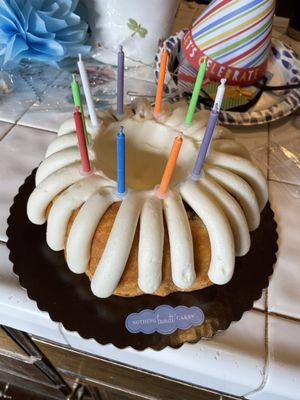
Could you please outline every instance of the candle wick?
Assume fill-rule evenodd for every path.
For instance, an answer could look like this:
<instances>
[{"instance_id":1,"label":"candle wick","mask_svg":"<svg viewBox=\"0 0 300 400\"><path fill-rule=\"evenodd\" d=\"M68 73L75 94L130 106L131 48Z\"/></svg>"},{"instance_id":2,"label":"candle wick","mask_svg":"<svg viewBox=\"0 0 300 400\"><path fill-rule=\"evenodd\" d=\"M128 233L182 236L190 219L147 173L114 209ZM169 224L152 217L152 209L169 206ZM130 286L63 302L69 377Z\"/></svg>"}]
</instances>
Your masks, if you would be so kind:
<instances>
[{"instance_id":1,"label":"candle wick","mask_svg":"<svg viewBox=\"0 0 300 400\"><path fill-rule=\"evenodd\" d=\"M182 141L183 139L183 133L181 132L180 131L176 137L176 139Z\"/></svg>"},{"instance_id":2,"label":"candle wick","mask_svg":"<svg viewBox=\"0 0 300 400\"><path fill-rule=\"evenodd\" d=\"M75 82L77 82L77 76L74 72L72 75L74 83Z\"/></svg>"},{"instance_id":3,"label":"candle wick","mask_svg":"<svg viewBox=\"0 0 300 400\"><path fill-rule=\"evenodd\" d=\"M218 103L216 103L214 108L213 111L218 112L220 111L220 108Z\"/></svg>"},{"instance_id":4,"label":"candle wick","mask_svg":"<svg viewBox=\"0 0 300 400\"><path fill-rule=\"evenodd\" d=\"M123 46L121 45L120 44L118 49L120 53L121 52L123 51Z\"/></svg>"},{"instance_id":5,"label":"candle wick","mask_svg":"<svg viewBox=\"0 0 300 400\"><path fill-rule=\"evenodd\" d=\"M207 63L207 56L204 56L200 58L199 61L199 65L200 67L203 63Z\"/></svg>"},{"instance_id":6,"label":"candle wick","mask_svg":"<svg viewBox=\"0 0 300 400\"><path fill-rule=\"evenodd\" d=\"M79 107L77 106L74 107L75 112L79 112Z\"/></svg>"},{"instance_id":7,"label":"candle wick","mask_svg":"<svg viewBox=\"0 0 300 400\"><path fill-rule=\"evenodd\" d=\"M124 130L123 132L124 127L122 126L120 126L118 134L120 136L124 135Z\"/></svg>"}]
</instances>

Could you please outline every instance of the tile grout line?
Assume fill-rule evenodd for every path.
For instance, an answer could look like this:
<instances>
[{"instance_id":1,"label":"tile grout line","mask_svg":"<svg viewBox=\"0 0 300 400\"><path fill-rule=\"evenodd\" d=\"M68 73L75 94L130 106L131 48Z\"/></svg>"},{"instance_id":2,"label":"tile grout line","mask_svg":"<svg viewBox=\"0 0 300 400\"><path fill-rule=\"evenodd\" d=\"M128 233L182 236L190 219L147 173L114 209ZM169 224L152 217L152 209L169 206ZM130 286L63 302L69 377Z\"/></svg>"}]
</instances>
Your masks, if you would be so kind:
<instances>
[{"instance_id":1,"label":"tile grout line","mask_svg":"<svg viewBox=\"0 0 300 400\"><path fill-rule=\"evenodd\" d=\"M9 121L1 120L1 122L9 123L14 125L14 126L18 125L18 123L23 116L27 113L32 106L36 103L36 99L32 101L32 102L25 111L23 111L16 120L17 121L10 122L12 121Z\"/></svg>"},{"instance_id":2,"label":"tile grout line","mask_svg":"<svg viewBox=\"0 0 300 400\"><path fill-rule=\"evenodd\" d=\"M271 316L284 319L287 320L295 322L300 323L300 318L294 317L293 317L279 313L273 312L268 312L268 315Z\"/></svg>"},{"instance_id":3,"label":"tile grout line","mask_svg":"<svg viewBox=\"0 0 300 400\"><path fill-rule=\"evenodd\" d=\"M269 338L269 316L281 317L287 319L285 320L290 320L300 322L300 320L296 318L286 316L273 312L269 312L268 288L266 289L265 306L266 319L265 322L265 362L263 372L263 379L261 385L257 389L245 394L243 397L247 397L254 394L262 391L266 385L267 381L269 377L270 355ZM268 124L268 137L267 160L267 166L268 164L267 172L267 176L268 182L272 182L285 183L271 179L270 178L270 124Z\"/></svg>"},{"instance_id":4,"label":"tile grout line","mask_svg":"<svg viewBox=\"0 0 300 400\"><path fill-rule=\"evenodd\" d=\"M64 339L67 345L71 350L72 348L72 347L69 341L65 335L62 328L63 328L62 323L60 322L58 322L58 329L60 333Z\"/></svg>"},{"instance_id":5,"label":"tile grout line","mask_svg":"<svg viewBox=\"0 0 300 400\"><path fill-rule=\"evenodd\" d=\"M42 127L37 127L30 125L25 125L21 123L19 123L22 118L36 103L39 99L35 99L35 100L28 108L17 120L15 123L15 125L22 127L36 129L40 130L57 134L57 130L55 131L50 130ZM41 104L44 101L46 93L49 88L53 88L53 84L60 78L64 71L62 69L56 76L53 82L49 82L44 89L41 94L39 103Z\"/></svg>"},{"instance_id":6,"label":"tile grout line","mask_svg":"<svg viewBox=\"0 0 300 400\"><path fill-rule=\"evenodd\" d=\"M258 308L253 307L253 308L248 311L253 311L257 312L261 314L266 314L267 312L264 308L263 310Z\"/></svg>"},{"instance_id":7,"label":"tile grout line","mask_svg":"<svg viewBox=\"0 0 300 400\"><path fill-rule=\"evenodd\" d=\"M264 310L258 308L254 308L254 307L248 311L254 311L261 314L266 314L269 316L275 317L277 318L281 318L286 320L295 322L300 323L300 317L295 317L288 315L283 314L270 311Z\"/></svg>"},{"instance_id":8,"label":"tile grout line","mask_svg":"<svg viewBox=\"0 0 300 400\"><path fill-rule=\"evenodd\" d=\"M245 394L243 397L246 398L249 396L259 392L263 390L266 384L269 374L269 343L268 330L269 326L268 323L269 319L268 312L268 287L266 290L265 297L264 312L265 316L264 335L264 356L263 377L261 383L257 388ZM267 179L269 183L269 174L270 152L270 123L268 123L267 144Z\"/></svg>"},{"instance_id":9,"label":"tile grout line","mask_svg":"<svg viewBox=\"0 0 300 400\"><path fill-rule=\"evenodd\" d=\"M57 131L46 129L42 127L38 127L30 125L26 125L19 123L19 120L16 124L16 126L26 128L34 129L46 132L57 134Z\"/></svg>"},{"instance_id":10,"label":"tile grout line","mask_svg":"<svg viewBox=\"0 0 300 400\"><path fill-rule=\"evenodd\" d=\"M19 117L15 122L15 125L18 125L18 123L21 119L29 110L36 102L37 100L36 98L30 105ZM41 97L44 93L44 90L41 95ZM48 86L47 87L48 89Z\"/></svg>"},{"instance_id":11,"label":"tile grout line","mask_svg":"<svg viewBox=\"0 0 300 400\"><path fill-rule=\"evenodd\" d=\"M16 125L15 123L9 123L11 126L4 134L1 138L0 143L2 142L5 137L7 137L7 136L12 130ZM1 122L3 122L2 120ZM6 121L5 123L7 123Z\"/></svg>"},{"instance_id":12,"label":"tile grout line","mask_svg":"<svg viewBox=\"0 0 300 400\"><path fill-rule=\"evenodd\" d=\"M249 392L241 397L247 399L247 397L254 394L262 391L266 385L269 375L269 334L268 336L269 326L268 314L267 312L265 317L264 336L264 347L265 353L264 358L263 377L260 385L256 389ZM268 302L267 297L265 301L266 306Z\"/></svg>"},{"instance_id":13,"label":"tile grout line","mask_svg":"<svg viewBox=\"0 0 300 400\"><path fill-rule=\"evenodd\" d=\"M51 85L54 82L50 82L48 83L47 83L44 89L41 93L40 98L37 97L37 95L35 95L35 98L25 111L20 115L14 123L14 125L25 126L18 123L22 118L37 101L40 103L42 102L43 98L45 95L47 90ZM56 75L55 80L56 81L58 77L62 74L62 71ZM28 84L25 79L21 77L25 82L28 86Z\"/></svg>"},{"instance_id":14,"label":"tile grout line","mask_svg":"<svg viewBox=\"0 0 300 400\"><path fill-rule=\"evenodd\" d=\"M271 178L267 180L270 182L279 183L284 185L288 185L298 187L300 186L299 184L291 183L286 181L282 181L275 179Z\"/></svg>"},{"instance_id":15,"label":"tile grout line","mask_svg":"<svg viewBox=\"0 0 300 400\"><path fill-rule=\"evenodd\" d=\"M269 320L269 316L268 312L269 308L268 300L269 302L268 295L268 287L266 288L265 297L265 317L264 340L264 348L265 352L263 372L263 378L261 384L256 390L245 395L247 396L262 391L266 385L269 375ZM267 157L267 178L269 182L270 153L270 123L268 123L268 133L267 137L268 139L267 146L268 144Z\"/></svg>"}]
</instances>

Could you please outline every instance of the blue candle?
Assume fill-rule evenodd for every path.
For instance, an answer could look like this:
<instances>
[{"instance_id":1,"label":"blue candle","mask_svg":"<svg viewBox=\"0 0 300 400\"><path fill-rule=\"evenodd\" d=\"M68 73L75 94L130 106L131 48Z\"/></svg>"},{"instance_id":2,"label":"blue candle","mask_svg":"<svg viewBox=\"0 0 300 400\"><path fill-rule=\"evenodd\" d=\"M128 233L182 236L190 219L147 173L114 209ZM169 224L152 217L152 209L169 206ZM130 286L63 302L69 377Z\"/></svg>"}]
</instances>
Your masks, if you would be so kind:
<instances>
[{"instance_id":1,"label":"blue candle","mask_svg":"<svg viewBox=\"0 0 300 400\"><path fill-rule=\"evenodd\" d=\"M123 131L123 127L120 127L119 132L118 132L116 141L117 143L117 190L118 194L122 195L125 194L126 190L125 181L125 136Z\"/></svg>"}]
</instances>

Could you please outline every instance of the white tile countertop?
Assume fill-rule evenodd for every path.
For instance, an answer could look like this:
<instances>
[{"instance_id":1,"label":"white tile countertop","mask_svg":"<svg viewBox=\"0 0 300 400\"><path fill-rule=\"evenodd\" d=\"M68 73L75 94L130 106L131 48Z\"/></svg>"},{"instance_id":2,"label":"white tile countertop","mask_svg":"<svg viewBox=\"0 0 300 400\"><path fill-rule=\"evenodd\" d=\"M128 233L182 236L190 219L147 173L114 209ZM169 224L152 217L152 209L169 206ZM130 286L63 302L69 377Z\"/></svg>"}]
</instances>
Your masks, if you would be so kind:
<instances>
[{"instance_id":1,"label":"white tile countertop","mask_svg":"<svg viewBox=\"0 0 300 400\"><path fill-rule=\"evenodd\" d=\"M264 295L254 306L254 310L246 313L240 322L232 324L227 331L211 340L192 345L186 344L180 350L166 349L160 352L149 350L140 352L130 349L120 350L111 345L102 346L91 340L82 339L78 334L66 331L61 325L51 321L47 313L39 311L35 303L27 298L26 291L19 286L18 280L13 273L6 246L6 221L13 198L25 178L43 157L47 145L54 138L55 133L26 126L1 123L0 155L2 166L0 173L0 258L0 319L1 323L88 353L154 372L194 384L236 395L262 399L298 399L297 385L300 379L300 352L296 350L299 346L297 333L300 329L299 291L300 273L297 262L300 256L300 250L297 239L297 229L300 224L300 200L292 196L285 183L275 182L271 179L269 183L271 204L276 214L279 234L279 247L278 260L269 288ZM242 143L254 154L256 149L265 146L272 140L282 140L279 131L298 133L294 123L296 117L291 117L287 120L253 129L234 129L237 139ZM268 160L267 156L261 161L266 173ZM284 386L290 390L284 391ZM180 363L176 362L180 357Z\"/></svg>"},{"instance_id":2,"label":"white tile countertop","mask_svg":"<svg viewBox=\"0 0 300 400\"><path fill-rule=\"evenodd\" d=\"M271 143L281 143L283 137L299 138L300 134L295 122L296 115L282 121L257 128L245 128L234 129L237 139L247 147L255 158L256 150L264 147L265 151L259 162L269 180L270 201L278 224L279 242L278 258L269 287L251 311L245 313L241 321L232 324L228 330L210 340L203 340L196 344L185 344L178 350L167 348L160 352L149 350L139 352L129 348L121 350L111 345L100 345L93 340L84 340L76 333L65 330L61 324L52 322L48 314L39 310L34 301L30 300L13 273L6 246L6 222L13 199L24 179L43 158L47 146L54 137L57 128L72 109L66 100L65 107L54 107L55 98L60 101L68 96L65 85L59 84L65 80L65 73L57 73L48 86L44 87L39 99L22 91L21 96L25 101L15 107L11 97L9 101L10 113L0 112L0 158L1 162L0 177L0 324L19 329L68 347L165 376L218 391L255 400L298 400L300 396L300 346L299 342L300 328L300 271L299 264L300 254L299 237L300 215L300 182L291 181L289 177L280 180L268 169L269 157L269 147Z\"/></svg>"}]
</instances>

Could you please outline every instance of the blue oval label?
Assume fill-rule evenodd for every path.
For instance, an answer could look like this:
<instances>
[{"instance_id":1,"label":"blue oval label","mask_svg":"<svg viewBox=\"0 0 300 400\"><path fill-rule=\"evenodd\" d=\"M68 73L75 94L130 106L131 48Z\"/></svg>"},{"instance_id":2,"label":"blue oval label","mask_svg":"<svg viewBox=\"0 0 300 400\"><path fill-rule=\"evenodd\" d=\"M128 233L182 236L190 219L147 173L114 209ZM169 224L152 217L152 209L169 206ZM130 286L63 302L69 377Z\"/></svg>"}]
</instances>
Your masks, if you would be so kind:
<instances>
[{"instance_id":1,"label":"blue oval label","mask_svg":"<svg viewBox=\"0 0 300 400\"><path fill-rule=\"evenodd\" d=\"M133 313L127 316L125 324L127 330L132 333L138 333L151 334L155 332L166 335L174 332L178 329L186 330L193 326L198 326L202 324L205 318L203 311L198 307L194 307L178 306L174 308L168 305L160 305L155 310L145 309L138 313Z\"/></svg>"}]
</instances>

